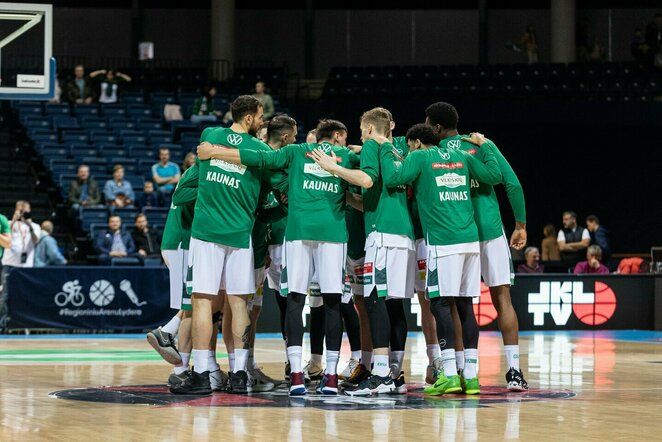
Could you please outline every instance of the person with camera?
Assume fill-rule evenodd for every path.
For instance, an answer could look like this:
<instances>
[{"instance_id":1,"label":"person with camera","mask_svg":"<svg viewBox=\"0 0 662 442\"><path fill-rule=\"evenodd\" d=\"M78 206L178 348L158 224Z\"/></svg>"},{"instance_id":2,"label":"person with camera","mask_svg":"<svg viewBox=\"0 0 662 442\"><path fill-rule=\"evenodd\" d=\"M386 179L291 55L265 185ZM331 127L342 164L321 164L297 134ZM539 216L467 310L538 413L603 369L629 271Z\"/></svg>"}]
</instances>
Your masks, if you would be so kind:
<instances>
[{"instance_id":1,"label":"person with camera","mask_svg":"<svg viewBox=\"0 0 662 442\"><path fill-rule=\"evenodd\" d=\"M10 241L9 245L2 256L2 272L0 278L0 282L2 286L2 292L0 292L0 328L4 327L7 317L7 309L6 309L8 294L7 289L7 277L14 267L33 267L34 263L34 255L35 247L39 240L41 232L40 226L32 221L30 212L31 208L29 202L20 200L16 202L15 210L10 223Z\"/></svg>"}]
</instances>

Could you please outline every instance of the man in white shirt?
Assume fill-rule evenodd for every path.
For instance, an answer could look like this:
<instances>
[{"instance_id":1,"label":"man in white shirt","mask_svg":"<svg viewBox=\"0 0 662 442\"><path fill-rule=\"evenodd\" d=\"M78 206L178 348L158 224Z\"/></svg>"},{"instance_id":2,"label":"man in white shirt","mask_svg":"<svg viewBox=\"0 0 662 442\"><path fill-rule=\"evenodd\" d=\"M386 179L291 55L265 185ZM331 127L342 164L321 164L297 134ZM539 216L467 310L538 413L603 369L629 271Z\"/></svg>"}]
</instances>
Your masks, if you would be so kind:
<instances>
[{"instance_id":1,"label":"man in white shirt","mask_svg":"<svg viewBox=\"0 0 662 442\"><path fill-rule=\"evenodd\" d=\"M558 232L557 240L561 254L561 258L563 262L573 267L579 262L583 260L591 240L589 230L577 225L577 216L575 212L567 211L563 213L562 223L563 221L563 229Z\"/></svg>"},{"instance_id":2,"label":"man in white shirt","mask_svg":"<svg viewBox=\"0 0 662 442\"><path fill-rule=\"evenodd\" d=\"M9 274L14 267L33 267L34 263L35 247L38 242L40 237L41 229L38 224L32 222L30 211L30 203L26 201L17 201L15 211L10 224L11 246L5 250L2 259L2 272L0 276L0 283L2 286L0 293L0 329L4 327L6 322L7 312L6 306L8 297L7 286L7 279Z\"/></svg>"}]
</instances>

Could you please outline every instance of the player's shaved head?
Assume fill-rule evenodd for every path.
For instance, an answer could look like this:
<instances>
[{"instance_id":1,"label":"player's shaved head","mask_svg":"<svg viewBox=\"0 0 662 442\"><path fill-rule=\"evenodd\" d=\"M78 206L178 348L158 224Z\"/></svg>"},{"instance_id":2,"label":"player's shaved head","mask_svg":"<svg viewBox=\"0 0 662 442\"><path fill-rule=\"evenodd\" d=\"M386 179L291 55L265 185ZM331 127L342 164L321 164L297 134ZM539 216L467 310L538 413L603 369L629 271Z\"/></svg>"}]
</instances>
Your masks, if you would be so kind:
<instances>
[{"instance_id":1,"label":"player's shaved head","mask_svg":"<svg viewBox=\"0 0 662 442\"><path fill-rule=\"evenodd\" d=\"M419 140L423 145L428 146L437 145L441 139L439 134L437 133L428 125L420 123L413 126L408 130L405 137L407 141L412 141Z\"/></svg>"},{"instance_id":2,"label":"player's shaved head","mask_svg":"<svg viewBox=\"0 0 662 442\"><path fill-rule=\"evenodd\" d=\"M346 126L341 122L337 120L328 119L324 119L319 121L316 129L316 133L318 142L322 140L328 140L333 139L335 133L347 133L348 131Z\"/></svg>"},{"instance_id":3,"label":"player's shaved head","mask_svg":"<svg viewBox=\"0 0 662 442\"><path fill-rule=\"evenodd\" d=\"M429 106L426 110L426 123L432 126L439 126L444 130L453 130L457 129L459 118L459 116L455 107L448 103L444 102L438 102Z\"/></svg>"},{"instance_id":4,"label":"player's shaved head","mask_svg":"<svg viewBox=\"0 0 662 442\"><path fill-rule=\"evenodd\" d=\"M363 126L372 125L376 131L382 134L387 134L390 130L390 124L392 120L392 116L390 112L384 108L378 107L365 112L361 117L361 125Z\"/></svg>"},{"instance_id":5,"label":"player's shaved head","mask_svg":"<svg viewBox=\"0 0 662 442\"><path fill-rule=\"evenodd\" d=\"M287 115L275 115L269 122L267 128L267 140L271 141L275 141L280 139L284 133L288 133L292 131L296 128L297 124L294 119Z\"/></svg>"}]
</instances>

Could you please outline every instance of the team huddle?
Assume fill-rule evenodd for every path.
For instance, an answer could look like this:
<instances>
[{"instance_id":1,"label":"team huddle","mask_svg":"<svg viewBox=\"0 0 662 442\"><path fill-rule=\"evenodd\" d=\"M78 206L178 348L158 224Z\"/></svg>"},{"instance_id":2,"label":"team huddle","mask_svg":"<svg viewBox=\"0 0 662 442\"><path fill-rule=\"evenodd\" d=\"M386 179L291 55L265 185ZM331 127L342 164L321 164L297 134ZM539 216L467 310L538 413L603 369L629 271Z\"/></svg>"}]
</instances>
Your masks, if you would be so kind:
<instances>
[{"instance_id":1,"label":"team huddle","mask_svg":"<svg viewBox=\"0 0 662 442\"><path fill-rule=\"evenodd\" d=\"M412 126L403 137L392 137L396 125L389 110L377 108L364 112L360 122L362 146L346 146L348 127L336 120L320 120L312 139L296 145L297 121L285 115L276 115L263 127L263 106L252 96L239 96L232 104L233 126L205 129L201 136L197 164L186 171L175 190L163 237L163 254L170 271L171 307L180 311L167 324L146 334L149 342L174 368L168 382L174 394L206 394L221 390L237 394L272 390L278 383L262 372L254 357L255 333L263 298L263 283L276 292L287 357L286 375L290 396L307 395L306 383L318 379L317 394L361 396L407 393L403 367L407 334L404 300L418 295L428 356L425 394L480 393L478 374L478 328L471 301L481 293L481 277L489 289L497 312L507 363L506 383L511 392L529 389L519 365L518 323L509 297L513 274L509 246L520 250L526 243L526 214L522 187L512 169L495 144L477 132L464 137L457 132L459 115L451 104L440 102L427 107L425 123ZM509 242L505 236L494 187L503 183L517 224ZM311 362L303 367L303 310L308 296L311 309ZM220 370L214 351L220 323L229 357L230 375ZM350 340L351 358L347 369L337 372L344 327ZM327 345L322 369L323 343Z\"/></svg>"}]
</instances>

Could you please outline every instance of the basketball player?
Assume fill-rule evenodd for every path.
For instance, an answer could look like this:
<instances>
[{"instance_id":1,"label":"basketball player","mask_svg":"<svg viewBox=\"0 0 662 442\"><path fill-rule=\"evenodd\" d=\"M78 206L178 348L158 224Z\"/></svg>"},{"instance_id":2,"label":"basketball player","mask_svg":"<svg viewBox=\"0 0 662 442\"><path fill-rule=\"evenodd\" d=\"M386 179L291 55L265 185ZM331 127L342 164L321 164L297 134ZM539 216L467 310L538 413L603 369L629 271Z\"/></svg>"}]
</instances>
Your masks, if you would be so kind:
<instances>
[{"instance_id":1,"label":"basketball player","mask_svg":"<svg viewBox=\"0 0 662 442\"><path fill-rule=\"evenodd\" d=\"M346 256L345 195L347 183L318 167L311 158L313 150L318 149L325 153L331 153L347 166L358 162L355 155L346 148L347 129L343 123L333 120L321 120L316 129L318 144L288 145L277 151L270 151L220 149L203 143L197 150L201 158L211 157L234 163L255 167L287 170L290 190L288 195L289 213L285 236L284 263L281 279L281 292L287 295L286 333L288 357L291 365L290 386L290 395L301 395L306 394L302 363L302 351L303 329L302 312L314 269L318 269L319 284L325 306L326 362L325 373L316 391L322 394L337 394L338 381L337 368L342 337L341 302L344 281L343 274Z\"/></svg>"},{"instance_id":2,"label":"basketball player","mask_svg":"<svg viewBox=\"0 0 662 442\"><path fill-rule=\"evenodd\" d=\"M169 350L165 343L171 343L174 349L174 337L177 333L171 333L171 327L178 326L178 333L181 359L175 366L171 375L168 380L168 384L174 386L186 380L192 344L191 337L191 307L190 296L186 289L186 281L188 269L188 253L193 212L197 194L198 168L195 164L184 173L173 195L173 199L165 225L162 242L162 252L165 262L169 269L171 297L171 308L179 304L180 312L166 325L148 333L147 338L151 345L165 357L163 350ZM210 383L212 390L217 391L225 390L227 386L228 376L217 364L215 356L216 340L214 335L210 344L209 366L210 370ZM219 315L214 320L215 329L218 329ZM194 186L186 185L189 181L194 182Z\"/></svg>"},{"instance_id":3,"label":"basketball player","mask_svg":"<svg viewBox=\"0 0 662 442\"><path fill-rule=\"evenodd\" d=\"M380 178L379 145L370 139L375 136L385 137L390 135L392 118L390 112L382 108L376 108L364 113L361 119L362 138L365 142L361 151L361 170L350 170L339 166L335 159L316 154L315 159L323 169L363 188L363 203L366 234L364 276L364 295L370 323L374 355L374 364L371 376L365 379L353 390L346 390L347 394L358 396L385 393L407 393L402 369L407 331L403 300L414 295L413 274L410 270L415 250L413 228L408 209L406 185L389 190ZM406 156L409 149L402 136L395 141L400 155Z\"/></svg>"},{"instance_id":4,"label":"basketball player","mask_svg":"<svg viewBox=\"0 0 662 442\"><path fill-rule=\"evenodd\" d=\"M497 198L493 185L475 179L471 183L471 198L475 211L475 219L478 230L480 243L481 268L483 280L489 288L493 302L498 314L497 321L502 334L508 369L506 374L507 388L512 391L528 390L528 385L519 366L520 357L518 341L518 320L511 301L510 289L514 276L508 241L504 231ZM516 226L510 240L510 246L518 250L523 248L527 242L525 201L522 187L514 171L503 155L492 141L487 140L496 158L503 180L496 184L503 184L513 210ZM457 130L459 117L455 108L447 103L440 102L430 105L426 110L426 123L434 128L443 139L442 144L450 148L459 149L474 155L481 151L472 144L462 139ZM474 357L465 353L465 361Z\"/></svg>"},{"instance_id":5,"label":"basketball player","mask_svg":"<svg viewBox=\"0 0 662 442\"><path fill-rule=\"evenodd\" d=\"M386 186L393 187L411 183L413 185L428 251L426 284L432 313L435 317L441 353L441 357L434 361L438 371L436 383L423 391L427 394L435 395L463 391L457 369L454 351L455 336L451 314L451 302L456 304L465 334L467 349L477 349L478 339L478 327L473 311L472 298L480 295L480 268L478 234L470 196L470 178L479 179L488 183L497 183L502 179L491 146L481 147L485 164L466 153L444 147L413 151L404 161L400 155L384 137L376 137L382 144L380 152L383 179ZM465 365L466 390L469 395L479 388L476 363ZM484 138L479 142L484 145Z\"/></svg>"},{"instance_id":6,"label":"basketball player","mask_svg":"<svg viewBox=\"0 0 662 442\"><path fill-rule=\"evenodd\" d=\"M170 389L175 394L207 394L211 392L208 367L209 353L208 347L213 328L211 317L219 299L217 295L220 289L225 289L228 304L232 314L232 330L235 352L235 362L230 378L228 391L232 393L248 393L248 379L247 370L251 324L247 308L248 297L255 289L252 245L250 237L260 193L263 187L269 187L281 178L267 171L239 166L222 161L201 158L199 162L199 185L192 230L189 259L192 275L192 299L193 315L192 324L194 369L183 383ZM236 151L250 149L261 151L271 151L269 147L253 137L262 123L263 108L258 100L250 96L240 96L230 105L234 121L230 128L205 129L200 140L225 146L229 150Z\"/></svg>"},{"instance_id":7,"label":"basketball player","mask_svg":"<svg viewBox=\"0 0 662 442\"><path fill-rule=\"evenodd\" d=\"M426 245L420 220L416 198L412 195L410 202L410 212L416 240L416 262L414 266L415 280L415 287L420 307L422 330L426 344L426 351L428 358L428 366L426 372L426 382L430 384L435 382L433 361L440 357L440 349L436 333L436 325L430 309L430 302L427 298L425 285L426 279L427 246ZM440 138L431 127L424 124L416 124L407 131L405 138L410 151L433 148L439 143Z\"/></svg>"}]
</instances>

